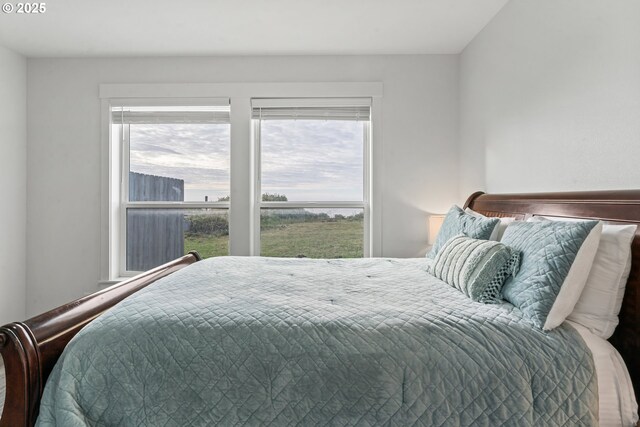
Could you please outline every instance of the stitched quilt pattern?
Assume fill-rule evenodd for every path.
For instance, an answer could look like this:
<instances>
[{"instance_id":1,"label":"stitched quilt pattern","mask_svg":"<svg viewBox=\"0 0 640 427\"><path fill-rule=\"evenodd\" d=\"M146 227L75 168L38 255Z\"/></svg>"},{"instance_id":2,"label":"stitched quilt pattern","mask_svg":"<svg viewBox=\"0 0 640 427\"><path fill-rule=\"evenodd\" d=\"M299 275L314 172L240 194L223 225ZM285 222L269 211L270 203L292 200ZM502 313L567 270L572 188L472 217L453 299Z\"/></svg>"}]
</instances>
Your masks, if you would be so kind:
<instances>
[{"instance_id":1,"label":"stitched quilt pattern","mask_svg":"<svg viewBox=\"0 0 640 427\"><path fill-rule=\"evenodd\" d=\"M197 262L131 296L84 328L68 345L46 384L37 426L216 426L556 426L597 425L597 388L592 357L576 331L567 324L547 333L538 329L509 303L490 305L473 302L457 290L428 274L425 260L382 259L326 260L220 257Z\"/></svg>"}]
</instances>

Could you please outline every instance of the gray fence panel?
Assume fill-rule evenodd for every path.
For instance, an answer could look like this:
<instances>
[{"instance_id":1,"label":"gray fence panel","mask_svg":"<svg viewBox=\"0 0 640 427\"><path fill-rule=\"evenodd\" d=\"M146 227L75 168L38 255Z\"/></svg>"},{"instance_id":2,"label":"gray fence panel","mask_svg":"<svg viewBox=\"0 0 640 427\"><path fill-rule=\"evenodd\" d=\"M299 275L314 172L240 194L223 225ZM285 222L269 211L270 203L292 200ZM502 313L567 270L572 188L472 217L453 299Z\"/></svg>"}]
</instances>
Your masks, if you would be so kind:
<instances>
[{"instance_id":1,"label":"gray fence panel","mask_svg":"<svg viewBox=\"0 0 640 427\"><path fill-rule=\"evenodd\" d=\"M127 214L127 269L131 271L145 271L184 255L184 228L183 213L179 211L170 211L139 209L130 209Z\"/></svg>"},{"instance_id":2,"label":"gray fence panel","mask_svg":"<svg viewBox=\"0 0 640 427\"><path fill-rule=\"evenodd\" d=\"M184 201L184 180L174 178L150 175L133 172L129 172L129 201Z\"/></svg>"},{"instance_id":3,"label":"gray fence panel","mask_svg":"<svg viewBox=\"0 0 640 427\"><path fill-rule=\"evenodd\" d=\"M184 212L177 210L145 209L129 209L127 213L127 271L145 271L184 255ZM184 201L184 181L179 179L142 174L130 171L129 179L130 201Z\"/></svg>"}]
</instances>

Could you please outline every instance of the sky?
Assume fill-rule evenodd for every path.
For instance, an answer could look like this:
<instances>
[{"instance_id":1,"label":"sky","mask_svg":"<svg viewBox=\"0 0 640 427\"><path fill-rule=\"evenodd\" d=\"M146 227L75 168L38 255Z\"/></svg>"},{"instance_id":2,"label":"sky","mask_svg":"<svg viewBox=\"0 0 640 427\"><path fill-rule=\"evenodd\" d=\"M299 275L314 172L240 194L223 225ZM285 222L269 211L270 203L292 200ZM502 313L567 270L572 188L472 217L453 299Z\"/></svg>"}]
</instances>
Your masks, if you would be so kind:
<instances>
[{"instance_id":1,"label":"sky","mask_svg":"<svg viewBox=\"0 0 640 427\"><path fill-rule=\"evenodd\" d=\"M262 170L262 192L285 194L290 201L361 201L363 194L363 123L352 121L292 120L262 120L261 132ZM204 201L207 195L210 202L229 194L229 124L131 124L130 129L130 171L185 180L185 201Z\"/></svg>"}]
</instances>

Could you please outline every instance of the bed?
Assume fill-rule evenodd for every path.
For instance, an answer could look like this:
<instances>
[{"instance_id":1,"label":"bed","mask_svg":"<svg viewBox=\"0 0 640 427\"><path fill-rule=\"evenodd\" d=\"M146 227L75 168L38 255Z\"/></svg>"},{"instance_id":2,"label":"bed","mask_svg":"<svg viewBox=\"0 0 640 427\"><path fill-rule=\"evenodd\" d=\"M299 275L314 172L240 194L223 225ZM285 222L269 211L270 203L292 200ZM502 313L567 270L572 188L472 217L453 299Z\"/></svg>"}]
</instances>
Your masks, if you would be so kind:
<instances>
[{"instance_id":1,"label":"bed","mask_svg":"<svg viewBox=\"0 0 640 427\"><path fill-rule=\"evenodd\" d=\"M411 283L403 285L405 277L426 278L421 260L278 260L225 258L201 262L196 254L191 254L120 284L22 322L9 324L0 329L0 347L7 375L7 393L0 426L35 425L44 391L43 417L55 417L55 403L69 393L68 384L76 384L74 369L81 369L85 353L93 351L97 343L109 343L86 360L114 360L120 353L107 353L133 337L134 329L155 327L144 322L161 313L158 331L135 344L146 356L133 369L129 360L108 365L113 372L129 371L145 387L144 396L158 396L166 412L153 423L176 424L186 416L165 392L191 393L189 412L203 414L195 424L237 425L290 424L292 419L311 425L376 425L381 418L391 425L490 425L495 419L506 425L573 425L597 424L598 385L593 360L584 348L588 339L575 328L562 325L550 340L527 328L518 311L504 305L482 310L451 292L441 293L438 283L425 281L423 292L416 292ZM523 218L534 215L600 219L614 222L640 224L640 191L492 195L474 193L465 205L486 216ZM624 359L637 394L640 388L640 235L636 235L632 247L633 261L617 329L610 341ZM170 354L169 358L187 358L174 366L174 374L158 375L157 355L174 348L184 349L186 342L204 344L206 349ZM211 289L204 283L176 291L176 283L193 283L192 271L205 270L228 278L226 286ZM203 300L231 307L216 328L202 327ZM265 299L243 274L245 270L271 278L274 299ZM289 283L313 283L312 287L298 289L293 285L284 293L293 299L286 304L299 310L278 318L282 295L276 292ZM102 393L93 396L104 423L113 423L117 412ZM471 389L494 383L501 385L491 393L475 390L473 408L463 408ZM207 402L198 401L197 396L224 397L216 401L218 418L207 418ZM236 380L246 383L247 396L239 396L229 378L242 370L251 373ZM461 320L475 322L476 336L459 335ZM212 360L227 369L224 376L206 371ZM237 327L245 327L243 346L232 340ZM154 403L143 398L132 407L152 410ZM445 385L452 388L435 404L434 393ZM139 410L132 424L144 423L151 415ZM344 380L344 395L326 395ZM339 299L331 298L331 283L340 285ZM44 386L53 370L52 384L58 384L63 391ZM555 407L532 411L538 401ZM240 297L231 287L245 280ZM572 392L583 396L579 402L565 397ZM388 291L388 277L395 277L393 293ZM567 351L560 355L552 351L564 343ZM272 320L267 329L261 321L266 314ZM176 377L193 383L181 392L182 383ZM66 422L81 425L75 413ZM537 396L525 396L522 391L529 387ZM108 375L100 370L89 373L99 378ZM63 353L69 341L77 335L72 348ZM221 384L210 390L211 377ZM148 312L140 307L156 307L159 312ZM195 361L205 351L210 359ZM127 399L117 402L119 409L127 405ZM431 336L429 343L420 341L420 336ZM519 380L504 380L524 372ZM188 296L187 290L199 297L190 301ZM116 386L111 397L123 394ZM331 274L341 270L340 282ZM357 292L364 282L368 292ZM532 371L550 371L538 377ZM193 322L188 328L178 327L185 322ZM556 387L555 383L567 383L567 388ZM184 378L188 365L194 371ZM161 322L175 315L174 322ZM340 327L346 318L354 321ZM255 340L256 333L268 334ZM550 413L564 413L559 419ZM314 407L314 399L324 403Z\"/></svg>"}]
</instances>

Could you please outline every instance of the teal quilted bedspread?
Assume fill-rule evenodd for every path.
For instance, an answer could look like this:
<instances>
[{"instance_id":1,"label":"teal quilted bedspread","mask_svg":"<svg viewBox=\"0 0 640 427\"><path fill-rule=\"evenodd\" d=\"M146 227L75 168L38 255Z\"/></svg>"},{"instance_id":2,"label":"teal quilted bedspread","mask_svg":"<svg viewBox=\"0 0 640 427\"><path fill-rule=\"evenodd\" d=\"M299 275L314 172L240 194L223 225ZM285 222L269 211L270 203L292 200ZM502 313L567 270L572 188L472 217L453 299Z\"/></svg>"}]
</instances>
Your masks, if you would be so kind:
<instances>
[{"instance_id":1,"label":"teal quilted bedspread","mask_svg":"<svg viewBox=\"0 0 640 427\"><path fill-rule=\"evenodd\" d=\"M82 330L67 347L46 384L37 425L42 426L293 426L597 426L597 388L592 356L575 330L566 324L548 333L539 330L509 303L490 305L473 302L460 292L426 273L426 260L373 259L325 260L224 257L205 260L179 271L126 299Z\"/></svg>"}]
</instances>

